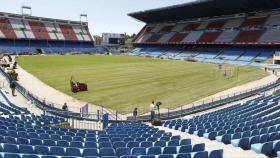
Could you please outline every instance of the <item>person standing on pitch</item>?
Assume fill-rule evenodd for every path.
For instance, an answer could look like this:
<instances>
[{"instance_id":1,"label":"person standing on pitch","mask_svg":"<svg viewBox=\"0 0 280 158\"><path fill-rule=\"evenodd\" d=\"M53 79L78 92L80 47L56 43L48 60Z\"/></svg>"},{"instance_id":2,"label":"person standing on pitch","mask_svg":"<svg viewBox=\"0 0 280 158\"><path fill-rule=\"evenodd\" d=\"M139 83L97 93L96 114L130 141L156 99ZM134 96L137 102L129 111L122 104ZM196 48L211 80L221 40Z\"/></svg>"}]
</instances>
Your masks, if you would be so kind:
<instances>
[{"instance_id":1,"label":"person standing on pitch","mask_svg":"<svg viewBox=\"0 0 280 158\"><path fill-rule=\"evenodd\" d=\"M155 117L155 108L154 101L152 101L152 103L150 105L151 121L151 123L154 119Z\"/></svg>"},{"instance_id":2,"label":"person standing on pitch","mask_svg":"<svg viewBox=\"0 0 280 158\"><path fill-rule=\"evenodd\" d=\"M137 117L138 111L137 113L138 108L135 108L133 112L133 116L135 123L137 121Z\"/></svg>"},{"instance_id":3,"label":"person standing on pitch","mask_svg":"<svg viewBox=\"0 0 280 158\"><path fill-rule=\"evenodd\" d=\"M62 108L64 111L68 111L68 108L67 103L63 103L65 104L62 106Z\"/></svg>"}]
</instances>

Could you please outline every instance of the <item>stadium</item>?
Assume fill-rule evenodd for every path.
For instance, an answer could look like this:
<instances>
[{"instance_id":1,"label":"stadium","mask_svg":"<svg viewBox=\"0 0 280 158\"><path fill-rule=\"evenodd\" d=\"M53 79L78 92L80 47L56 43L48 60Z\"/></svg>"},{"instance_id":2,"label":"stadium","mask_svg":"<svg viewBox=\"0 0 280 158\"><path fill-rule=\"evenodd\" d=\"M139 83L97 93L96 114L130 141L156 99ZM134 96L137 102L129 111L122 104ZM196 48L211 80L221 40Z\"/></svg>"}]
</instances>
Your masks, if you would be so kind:
<instances>
[{"instance_id":1,"label":"stadium","mask_svg":"<svg viewBox=\"0 0 280 158\"><path fill-rule=\"evenodd\" d=\"M32 7L22 6L22 14L0 12L0 158L173 158L269 158L280 157L280 82L279 78L280 62L280 2L276 0L199 0L191 2L141 11L136 10L125 15L146 25L134 36L129 37L125 34L104 33L105 45L98 45L92 33L87 15L81 13L79 21L37 16L32 15ZM124 44L131 40L130 47ZM31 11L27 15L24 10Z\"/></svg>"}]
</instances>

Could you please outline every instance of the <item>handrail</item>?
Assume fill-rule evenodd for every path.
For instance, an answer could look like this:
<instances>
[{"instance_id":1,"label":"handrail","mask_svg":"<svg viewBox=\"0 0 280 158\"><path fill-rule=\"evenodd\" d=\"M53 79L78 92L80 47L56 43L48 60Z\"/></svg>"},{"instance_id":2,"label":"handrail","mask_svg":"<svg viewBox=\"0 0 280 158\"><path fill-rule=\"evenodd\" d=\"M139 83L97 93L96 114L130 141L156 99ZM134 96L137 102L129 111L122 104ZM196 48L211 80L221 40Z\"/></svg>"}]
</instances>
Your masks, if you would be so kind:
<instances>
[{"instance_id":1,"label":"handrail","mask_svg":"<svg viewBox=\"0 0 280 158\"><path fill-rule=\"evenodd\" d=\"M204 101L198 105L193 107L184 109L181 106L181 109L179 110L170 111L163 113L160 114L160 119L164 120L173 119L200 112L211 109L227 104L244 99L258 94L269 90L274 88L280 86L280 82L278 79L277 81L258 87L252 89L237 93L231 94L233 95L228 95L228 97L222 99L222 98L219 99L215 101L211 100L213 101L206 103ZM138 115L137 120L142 121L150 121L150 115L146 114L146 115L139 116ZM135 118L131 117L127 117L128 120L132 120Z\"/></svg>"}]
</instances>

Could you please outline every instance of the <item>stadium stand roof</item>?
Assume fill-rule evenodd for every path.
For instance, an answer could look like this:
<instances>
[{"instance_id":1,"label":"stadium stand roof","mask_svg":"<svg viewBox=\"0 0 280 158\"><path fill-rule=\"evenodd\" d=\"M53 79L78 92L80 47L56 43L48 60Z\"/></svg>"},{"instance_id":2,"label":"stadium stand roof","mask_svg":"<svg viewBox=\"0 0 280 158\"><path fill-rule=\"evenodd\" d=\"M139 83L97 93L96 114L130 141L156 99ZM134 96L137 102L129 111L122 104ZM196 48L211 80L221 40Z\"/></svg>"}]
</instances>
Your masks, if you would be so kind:
<instances>
[{"instance_id":1,"label":"stadium stand roof","mask_svg":"<svg viewBox=\"0 0 280 158\"><path fill-rule=\"evenodd\" d=\"M57 23L55 22L63 24L80 25L88 25L88 22L76 21L71 20L57 19L52 18L40 17L28 15L16 14L12 13L0 12L0 18L13 19L21 19L33 21L39 21L46 22Z\"/></svg>"},{"instance_id":2,"label":"stadium stand roof","mask_svg":"<svg viewBox=\"0 0 280 158\"><path fill-rule=\"evenodd\" d=\"M128 14L128 15L141 21L148 23L164 22L175 21L179 21L183 20L196 18L211 17L225 15L229 15L241 13L245 13L265 11L275 10L280 8L280 0L197 0L197 1L161 8L143 11Z\"/></svg>"}]
</instances>

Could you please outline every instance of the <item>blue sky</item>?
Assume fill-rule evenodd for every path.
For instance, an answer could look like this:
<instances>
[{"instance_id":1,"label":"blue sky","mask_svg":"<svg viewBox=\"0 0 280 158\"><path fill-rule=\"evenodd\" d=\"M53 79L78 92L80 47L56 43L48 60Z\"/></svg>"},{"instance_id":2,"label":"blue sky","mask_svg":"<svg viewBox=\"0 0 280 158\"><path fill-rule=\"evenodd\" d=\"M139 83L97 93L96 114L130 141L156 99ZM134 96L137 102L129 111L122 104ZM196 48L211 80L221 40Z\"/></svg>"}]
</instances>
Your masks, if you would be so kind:
<instances>
[{"instance_id":1,"label":"blue sky","mask_svg":"<svg viewBox=\"0 0 280 158\"><path fill-rule=\"evenodd\" d=\"M194 0L1 0L0 12L21 13L21 6L24 5L31 6L33 11L33 16L41 16L45 17L65 19L74 20L79 20L79 15L82 13L88 14L88 21L90 26L90 30L92 34L100 35L104 32L129 33L127 34L137 33L145 24L127 16L127 13L160 7L178 4L188 2Z\"/></svg>"}]
</instances>

